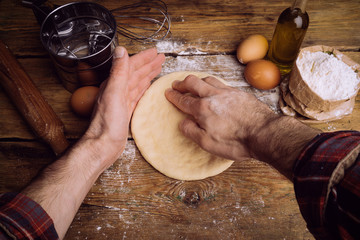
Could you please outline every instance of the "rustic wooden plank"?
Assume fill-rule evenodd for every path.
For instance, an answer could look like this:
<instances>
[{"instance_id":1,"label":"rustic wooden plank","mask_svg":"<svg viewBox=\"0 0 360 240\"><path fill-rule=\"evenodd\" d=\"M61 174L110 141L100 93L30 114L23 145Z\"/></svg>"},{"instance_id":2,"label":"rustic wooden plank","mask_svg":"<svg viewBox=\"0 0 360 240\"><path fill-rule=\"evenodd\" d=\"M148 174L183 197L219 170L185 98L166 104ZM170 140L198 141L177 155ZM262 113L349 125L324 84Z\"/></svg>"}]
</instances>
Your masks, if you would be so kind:
<instances>
[{"instance_id":1,"label":"rustic wooden plank","mask_svg":"<svg viewBox=\"0 0 360 240\"><path fill-rule=\"evenodd\" d=\"M284 1L277 0L270 3L266 0L249 2L245 1L199 1L195 0L183 2L174 0L167 0L168 8L172 18L172 40L182 43L181 51L194 47L204 52L213 53L233 53L240 41L250 34L261 33L268 39L271 40L277 19L281 11L292 3ZM349 0L345 2L334 0L324 2L316 1L309 2L308 7L310 18L310 25L303 46L307 46L319 44L335 46L340 48L359 50L360 35L360 6L357 0ZM3 0L0 4L0 38L14 50L16 55L28 56L33 55L47 55L40 43L39 36L40 28L31 10L22 6L19 1ZM154 45L141 43L119 36L119 43L129 48L130 52L134 53ZM111 10L122 5L127 1L112 1L96 1ZM55 2L60 5L71 1L60 0ZM342 39L346 38L346 44Z\"/></svg>"},{"instance_id":2,"label":"rustic wooden plank","mask_svg":"<svg viewBox=\"0 0 360 240\"><path fill-rule=\"evenodd\" d=\"M0 193L7 192L20 191L24 187L34 178L41 169L56 159L55 155L53 154L52 150L43 143L35 142L37 141L24 142L0 141Z\"/></svg>"},{"instance_id":3,"label":"rustic wooden plank","mask_svg":"<svg viewBox=\"0 0 360 240\"><path fill-rule=\"evenodd\" d=\"M125 237L131 239L147 239L156 237L156 239L173 239L178 238L201 239L312 239L299 212L292 188L292 184L268 165L252 160L234 164L227 170L221 174L201 181L179 181L164 176L149 165L142 157L133 141L129 141L123 154L111 167L102 174L87 196L68 232L66 239L121 239ZM34 142L20 143L14 142L0 143L1 154L0 167L0 192L20 190L35 176L37 172L54 159L52 152L44 145Z\"/></svg>"}]
</instances>

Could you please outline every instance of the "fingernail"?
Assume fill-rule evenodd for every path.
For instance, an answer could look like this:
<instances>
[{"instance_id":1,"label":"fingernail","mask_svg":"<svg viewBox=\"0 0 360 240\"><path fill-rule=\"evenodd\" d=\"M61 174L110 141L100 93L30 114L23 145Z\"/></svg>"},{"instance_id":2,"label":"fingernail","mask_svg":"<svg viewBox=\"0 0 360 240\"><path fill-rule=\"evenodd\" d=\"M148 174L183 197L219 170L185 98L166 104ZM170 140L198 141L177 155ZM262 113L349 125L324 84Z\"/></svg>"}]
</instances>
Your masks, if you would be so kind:
<instances>
[{"instance_id":1,"label":"fingernail","mask_svg":"<svg viewBox=\"0 0 360 240\"><path fill-rule=\"evenodd\" d=\"M121 47L116 47L113 56L113 58L117 59L115 58L121 58L123 57L125 52L125 48Z\"/></svg>"}]
</instances>

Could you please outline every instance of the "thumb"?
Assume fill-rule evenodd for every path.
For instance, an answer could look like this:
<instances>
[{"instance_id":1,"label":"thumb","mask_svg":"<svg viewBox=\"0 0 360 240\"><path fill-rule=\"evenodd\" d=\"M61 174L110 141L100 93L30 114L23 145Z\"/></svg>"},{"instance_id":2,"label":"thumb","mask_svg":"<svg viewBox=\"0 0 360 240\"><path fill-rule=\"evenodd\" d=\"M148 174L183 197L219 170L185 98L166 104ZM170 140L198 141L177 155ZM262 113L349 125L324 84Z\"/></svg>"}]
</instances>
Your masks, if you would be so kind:
<instances>
[{"instance_id":1,"label":"thumb","mask_svg":"<svg viewBox=\"0 0 360 240\"><path fill-rule=\"evenodd\" d=\"M113 58L112 66L110 74L110 78L109 80L113 82L126 82L123 80L127 80L127 79L129 68L129 56L127 50L123 47L116 47L114 51Z\"/></svg>"}]
</instances>

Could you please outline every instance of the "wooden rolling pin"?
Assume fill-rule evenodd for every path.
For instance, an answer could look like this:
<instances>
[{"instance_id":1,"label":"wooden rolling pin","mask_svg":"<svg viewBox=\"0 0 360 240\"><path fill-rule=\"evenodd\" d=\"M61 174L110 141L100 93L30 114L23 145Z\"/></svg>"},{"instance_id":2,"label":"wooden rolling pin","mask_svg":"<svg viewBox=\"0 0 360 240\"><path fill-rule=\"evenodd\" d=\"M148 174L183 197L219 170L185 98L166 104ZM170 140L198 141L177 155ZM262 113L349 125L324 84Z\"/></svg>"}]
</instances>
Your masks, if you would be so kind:
<instances>
[{"instance_id":1,"label":"wooden rolling pin","mask_svg":"<svg viewBox=\"0 0 360 240\"><path fill-rule=\"evenodd\" d=\"M56 155L63 153L67 148L69 144L64 134L64 127L63 123L43 97L28 75L5 44L0 39L0 82L3 88L10 98L37 136L38 136L51 146Z\"/></svg>"}]
</instances>

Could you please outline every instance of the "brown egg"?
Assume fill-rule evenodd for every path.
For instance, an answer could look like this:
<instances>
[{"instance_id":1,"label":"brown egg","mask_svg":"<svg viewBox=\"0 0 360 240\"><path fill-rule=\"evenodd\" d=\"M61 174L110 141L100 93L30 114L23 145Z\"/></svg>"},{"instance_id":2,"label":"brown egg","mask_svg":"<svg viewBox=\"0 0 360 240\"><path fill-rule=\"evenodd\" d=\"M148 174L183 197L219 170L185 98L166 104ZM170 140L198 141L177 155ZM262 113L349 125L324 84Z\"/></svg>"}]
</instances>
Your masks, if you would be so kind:
<instances>
[{"instance_id":1,"label":"brown egg","mask_svg":"<svg viewBox=\"0 0 360 240\"><path fill-rule=\"evenodd\" d=\"M99 93L99 88L94 86L86 86L84 87L78 88L72 95L70 101L70 105L73 111L78 115L84 117L90 117L92 113L97 97L98 91Z\"/></svg>"},{"instance_id":2,"label":"brown egg","mask_svg":"<svg viewBox=\"0 0 360 240\"><path fill-rule=\"evenodd\" d=\"M237 57L239 61L243 64L246 64L251 61L264 58L267 53L268 49L268 43L267 39L263 36L258 34L254 35L251 35L239 44L238 48L237 49Z\"/></svg>"},{"instance_id":3,"label":"brown egg","mask_svg":"<svg viewBox=\"0 0 360 240\"><path fill-rule=\"evenodd\" d=\"M270 61L266 60L257 60L249 62L244 71L244 74L245 78L250 85L258 89L264 90L268 90L273 88L277 86L280 82L280 78L281 78L280 72L278 68L275 64Z\"/></svg>"}]
</instances>

